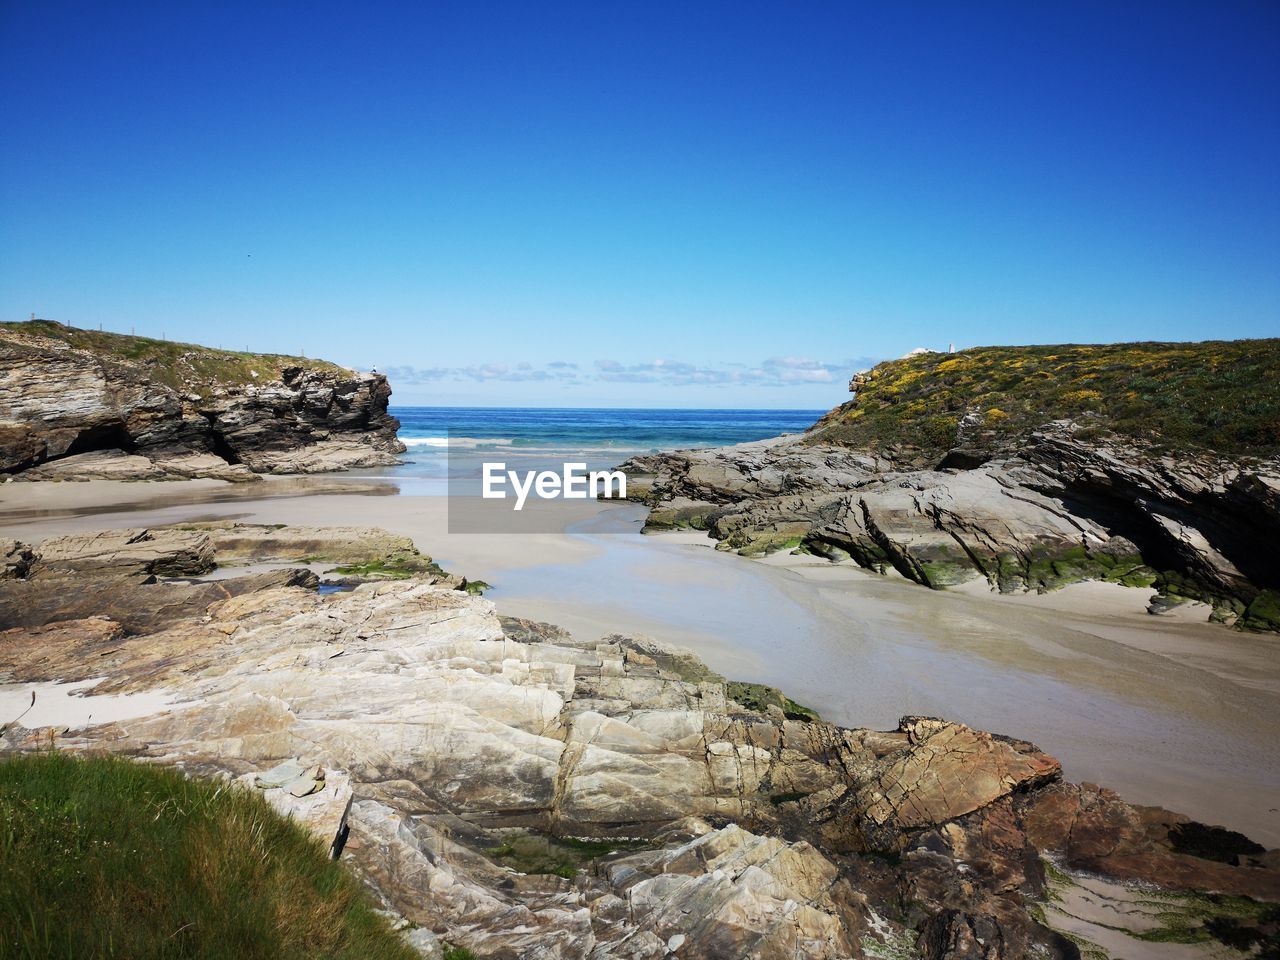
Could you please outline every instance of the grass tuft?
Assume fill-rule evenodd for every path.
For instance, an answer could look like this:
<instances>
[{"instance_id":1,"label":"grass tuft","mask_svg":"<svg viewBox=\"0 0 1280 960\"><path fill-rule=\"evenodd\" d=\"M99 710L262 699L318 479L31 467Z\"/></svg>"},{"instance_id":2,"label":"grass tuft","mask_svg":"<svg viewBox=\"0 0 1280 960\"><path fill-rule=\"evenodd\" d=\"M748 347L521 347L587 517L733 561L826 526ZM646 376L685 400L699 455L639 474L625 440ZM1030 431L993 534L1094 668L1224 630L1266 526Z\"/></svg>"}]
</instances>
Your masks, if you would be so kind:
<instances>
[{"instance_id":1,"label":"grass tuft","mask_svg":"<svg viewBox=\"0 0 1280 960\"><path fill-rule=\"evenodd\" d=\"M79 757L49 752L7 757L0 766L0 955L17 958L82 957L308 960L411 960L415 955L370 907L354 878L328 856L320 843L292 821L277 814L255 793L225 784L187 778L177 771L110 757Z\"/></svg>"}]
</instances>

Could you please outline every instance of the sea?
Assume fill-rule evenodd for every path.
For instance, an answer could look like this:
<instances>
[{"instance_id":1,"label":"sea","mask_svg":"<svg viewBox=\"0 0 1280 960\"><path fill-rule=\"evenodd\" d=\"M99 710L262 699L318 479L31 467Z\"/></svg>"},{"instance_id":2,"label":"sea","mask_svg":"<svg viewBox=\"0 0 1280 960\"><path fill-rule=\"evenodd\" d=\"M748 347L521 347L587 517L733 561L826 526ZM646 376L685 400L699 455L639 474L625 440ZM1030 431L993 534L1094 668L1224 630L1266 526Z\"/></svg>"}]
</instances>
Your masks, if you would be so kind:
<instances>
[{"instance_id":1,"label":"sea","mask_svg":"<svg viewBox=\"0 0 1280 960\"><path fill-rule=\"evenodd\" d=\"M547 469L569 460L585 462L590 470L615 466L635 455L679 449L718 447L804 431L827 411L823 410L533 408L476 407L421 407L397 406L389 411L401 421L399 436L408 449L405 465L389 471L402 478L444 478L449 476L451 458L455 469L460 462L471 463L479 459L518 463L525 469Z\"/></svg>"}]
</instances>

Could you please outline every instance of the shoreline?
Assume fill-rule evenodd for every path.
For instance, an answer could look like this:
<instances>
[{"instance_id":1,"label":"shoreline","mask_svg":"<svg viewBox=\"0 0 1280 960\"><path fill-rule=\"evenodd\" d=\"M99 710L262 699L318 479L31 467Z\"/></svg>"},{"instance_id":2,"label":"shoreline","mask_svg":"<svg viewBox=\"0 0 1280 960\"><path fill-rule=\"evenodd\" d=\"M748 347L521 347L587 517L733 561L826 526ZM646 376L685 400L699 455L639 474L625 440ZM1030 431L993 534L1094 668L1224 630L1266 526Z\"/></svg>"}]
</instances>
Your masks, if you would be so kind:
<instances>
[{"instance_id":1,"label":"shoreline","mask_svg":"<svg viewBox=\"0 0 1280 960\"><path fill-rule=\"evenodd\" d=\"M1279 642L1180 617L1146 615L1144 591L1103 584L1080 584L1051 594L1003 596L972 587L938 592L841 564L782 554L753 561L713 550L704 535L686 533L635 536L637 506L586 502L565 513L563 533L449 535L444 497L401 495L392 478L267 478L250 496L217 488L218 480L138 483L10 484L0 487L0 532L27 542L73 531L219 518L268 523L379 526L407 536L449 570L496 585L490 594L502 613L554 622L577 635L643 634L692 649L723 675L775 686L839 725L890 728L904 713L936 714L1002 734L1031 740L1063 761L1068 779L1102 782L1132 802L1157 805L1247 833L1270 847L1280 843L1280 749L1273 747L1280 704Z\"/></svg>"}]
</instances>

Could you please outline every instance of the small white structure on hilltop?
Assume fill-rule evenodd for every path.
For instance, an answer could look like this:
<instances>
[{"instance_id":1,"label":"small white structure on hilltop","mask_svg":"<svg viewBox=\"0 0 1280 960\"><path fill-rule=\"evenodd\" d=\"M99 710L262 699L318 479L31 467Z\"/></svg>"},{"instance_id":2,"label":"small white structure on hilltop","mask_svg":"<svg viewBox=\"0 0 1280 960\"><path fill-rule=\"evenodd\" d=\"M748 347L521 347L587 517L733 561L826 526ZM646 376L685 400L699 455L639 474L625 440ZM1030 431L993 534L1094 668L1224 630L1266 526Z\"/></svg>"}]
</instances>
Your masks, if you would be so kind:
<instances>
[{"instance_id":1,"label":"small white structure on hilltop","mask_svg":"<svg viewBox=\"0 0 1280 960\"><path fill-rule=\"evenodd\" d=\"M918 347L911 350L900 359L904 359L924 354L939 352L930 348ZM953 342L949 344L948 353L954 354L957 351Z\"/></svg>"}]
</instances>

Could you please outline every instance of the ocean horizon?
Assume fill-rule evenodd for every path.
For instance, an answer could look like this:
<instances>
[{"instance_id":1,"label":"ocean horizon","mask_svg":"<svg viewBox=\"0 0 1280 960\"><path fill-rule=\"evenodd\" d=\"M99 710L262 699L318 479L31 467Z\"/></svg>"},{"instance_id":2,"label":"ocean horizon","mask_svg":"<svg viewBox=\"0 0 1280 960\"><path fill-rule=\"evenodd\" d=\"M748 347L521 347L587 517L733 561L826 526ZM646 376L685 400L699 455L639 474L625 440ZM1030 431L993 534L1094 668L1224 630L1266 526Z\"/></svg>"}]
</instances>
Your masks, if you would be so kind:
<instances>
[{"instance_id":1,"label":"ocean horizon","mask_svg":"<svg viewBox=\"0 0 1280 960\"><path fill-rule=\"evenodd\" d=\"M662 452L675 449L722 446L753 441L806 430L827 410L695 409L691 408L488 407L391 406L390 413L400 419L399 439L414 453L463 448L514 453L628 455Z\"/></svg>"},{"instance_id":2,"label":"ocean horizon","mask_svg":"<svg viewBox=\"0 0 1280 960\"><path fill-rule=\"evenodd\" d=\"M560 470L565 462L582 462L591 470L612 469L632 457L681 449L720 447L800 432L811 426L825 411L793 410L626 408L438 407L392 406L389 412L400 419L399 439L406 445L405 463L379 472L407 481L431 481L427 488L415 483L414 491L445 492L437 483L449 477L476 478L481 461L503 462L527 470Z\"/></svg>"}]
</instances>

